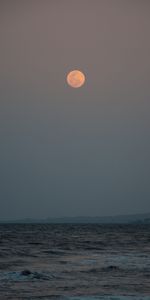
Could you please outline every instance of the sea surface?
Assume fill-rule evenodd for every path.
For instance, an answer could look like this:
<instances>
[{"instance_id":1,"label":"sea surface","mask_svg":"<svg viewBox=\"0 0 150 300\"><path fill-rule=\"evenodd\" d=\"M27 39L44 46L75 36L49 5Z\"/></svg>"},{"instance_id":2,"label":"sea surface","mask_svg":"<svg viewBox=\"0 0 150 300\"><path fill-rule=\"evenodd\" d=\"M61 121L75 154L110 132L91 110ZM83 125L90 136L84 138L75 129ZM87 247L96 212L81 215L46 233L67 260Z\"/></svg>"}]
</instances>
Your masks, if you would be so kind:
<instances>
[{"instance_id":1,"label":"sea surface","mask_svg":"<svg viewBox=\"0 0 150 300\"><path fill-rule=\"evenodd\" d=\"M0 300L11 299L28 299L89 300L150 300L150 225L109 225L87 224L2 224L0 226Z\"/></svg>"}]
</instances>

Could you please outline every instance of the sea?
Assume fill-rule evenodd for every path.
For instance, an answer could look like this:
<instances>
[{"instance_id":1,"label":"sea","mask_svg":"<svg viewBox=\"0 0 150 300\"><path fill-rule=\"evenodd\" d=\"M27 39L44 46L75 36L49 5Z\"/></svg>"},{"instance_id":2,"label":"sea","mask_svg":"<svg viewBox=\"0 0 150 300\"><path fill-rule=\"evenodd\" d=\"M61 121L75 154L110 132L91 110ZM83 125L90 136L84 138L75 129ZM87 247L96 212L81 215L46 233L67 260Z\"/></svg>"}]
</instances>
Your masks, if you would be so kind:
<instances>
[{"instance_id":1,"label":"sea","mask_svg":"<svg viewBox=\"0 0 150 300\"><path fill-rule=\"evenodd\" d=\"M127 225L111 224L107 225L97 224L0 224L0 300L39 299L46 300L50 299L61 300L150 300L150 224L135 224Z\"/></svg>"}]
</instances>

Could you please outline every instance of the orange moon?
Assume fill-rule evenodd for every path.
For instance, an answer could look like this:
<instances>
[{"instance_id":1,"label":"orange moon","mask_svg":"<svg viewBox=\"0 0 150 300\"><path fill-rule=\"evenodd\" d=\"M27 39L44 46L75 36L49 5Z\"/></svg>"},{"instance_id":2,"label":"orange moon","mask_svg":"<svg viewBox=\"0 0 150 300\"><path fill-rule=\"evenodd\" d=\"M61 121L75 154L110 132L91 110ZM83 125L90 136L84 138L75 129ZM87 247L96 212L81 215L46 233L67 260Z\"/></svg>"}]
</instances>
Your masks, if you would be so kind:
<instances>
[{"instance_id":1,"label":"orange moon","mask_svg":"<svg viewBox=\"0 0 150 300\"><path fill-rule=\"evenodd\" d=\"M78 88L82 86L85 82L85 77L84 73L78 70L74 70L70 72L69 72L67 76L67 81L68 85L69 85L74 88Z\"/></svg>"}]
</instances>

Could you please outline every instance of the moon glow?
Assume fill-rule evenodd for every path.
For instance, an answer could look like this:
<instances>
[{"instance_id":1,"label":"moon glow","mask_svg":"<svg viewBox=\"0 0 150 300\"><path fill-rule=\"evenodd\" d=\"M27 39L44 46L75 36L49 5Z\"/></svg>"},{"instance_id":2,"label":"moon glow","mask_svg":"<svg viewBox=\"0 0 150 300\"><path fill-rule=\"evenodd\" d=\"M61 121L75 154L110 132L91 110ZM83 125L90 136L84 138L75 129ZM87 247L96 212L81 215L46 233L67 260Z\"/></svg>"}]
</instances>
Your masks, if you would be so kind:
<instances>
[{"instance_id":1,"label":"moon glow","mask_svg":"<svg viewBox=\"0 0 150 300\"><path fill-rule=\"evenodd\" d=\"M84 73L78 70L74 70L70 72L69 72L67 76L67 81L68 85L69 85L74 88L78 88L82 86L85 82L85 75L83 74Z\"/></svg>"}]
</instances>

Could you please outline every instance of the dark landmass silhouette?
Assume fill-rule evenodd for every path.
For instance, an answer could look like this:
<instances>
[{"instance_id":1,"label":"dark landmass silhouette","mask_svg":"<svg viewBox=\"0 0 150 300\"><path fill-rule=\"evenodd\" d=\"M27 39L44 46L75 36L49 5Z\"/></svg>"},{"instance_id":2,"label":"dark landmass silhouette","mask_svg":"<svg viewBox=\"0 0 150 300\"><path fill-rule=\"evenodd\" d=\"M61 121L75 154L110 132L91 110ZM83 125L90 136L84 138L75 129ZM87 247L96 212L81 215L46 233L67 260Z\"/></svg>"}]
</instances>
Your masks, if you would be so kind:
<instances>
[{"instance_id":1,"label":"dark landmass silhouette","mask_svg":"<svg viewBox=\"0 0 150 300\"><path fill-rule=\"evenodd\" d=\"M126 215L106 216L97 216L93 217L87 216L67 217L53 217L42 219L36 219L28 218L24 219L8 220L1 220L0 223L19 223L23 224L36 223L58 224L62 223L75 224L89 224L87 223L94 224L98 223L101 224L140 224L138 223L145 224L150 224L150 213L145 213L141 214L132 214Z\"/></svg>"}]
</instances>

